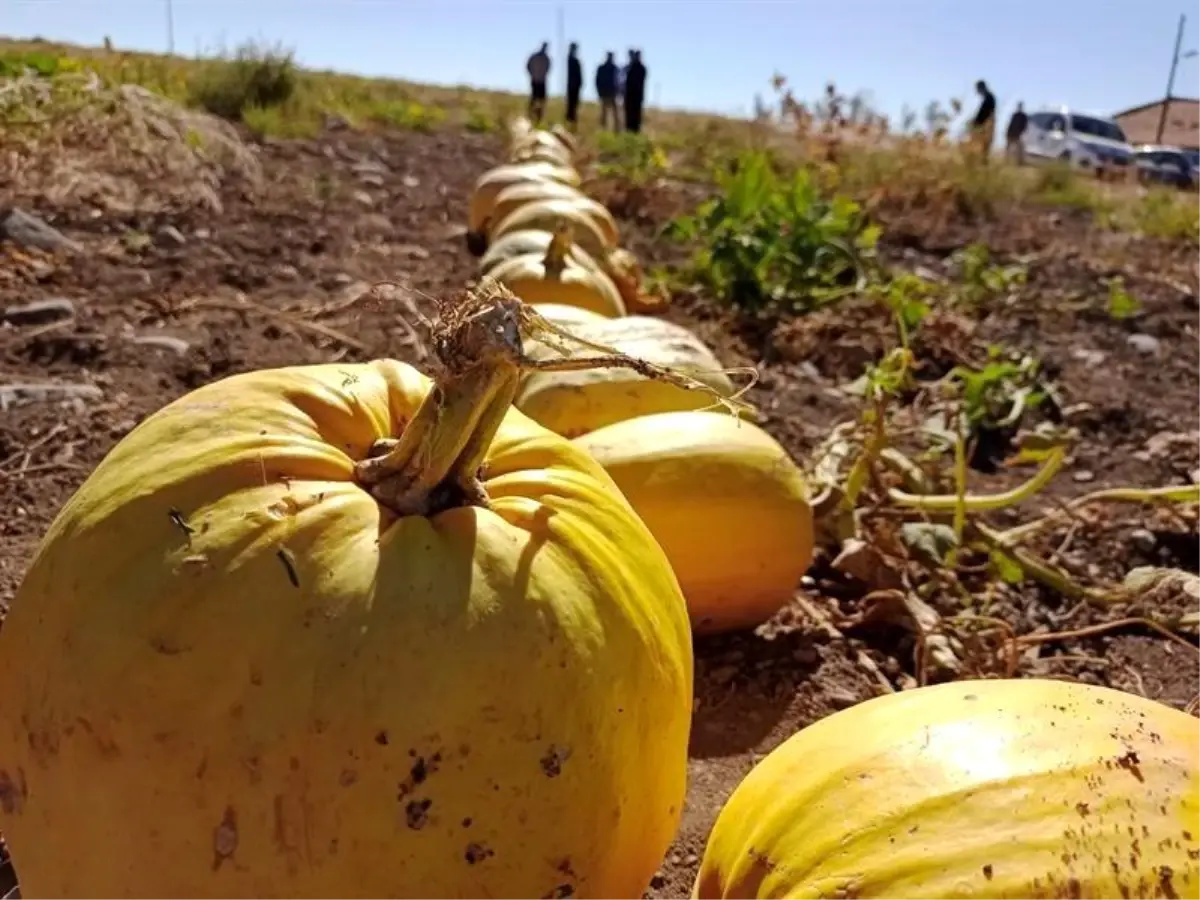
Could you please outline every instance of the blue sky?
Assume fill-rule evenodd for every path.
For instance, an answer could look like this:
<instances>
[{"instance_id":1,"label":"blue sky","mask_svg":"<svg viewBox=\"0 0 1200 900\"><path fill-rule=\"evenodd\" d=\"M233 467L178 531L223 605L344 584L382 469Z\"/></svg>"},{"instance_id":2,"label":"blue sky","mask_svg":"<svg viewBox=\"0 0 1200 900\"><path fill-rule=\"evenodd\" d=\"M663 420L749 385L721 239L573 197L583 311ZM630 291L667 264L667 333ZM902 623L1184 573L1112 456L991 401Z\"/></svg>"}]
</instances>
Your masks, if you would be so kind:
<instances>
[{"instance_id":1,"label":"blue sky","mask_svg":"<svg viewBox=\"0 0 1200 900\"><path fill-rule=\"evenodd\" d=\"M446 84L467 84L524 90L524 59L543 39L552 42L552 91L561 91L565 67L557 50L557 11L561 7L566 40L578 40L589 72L608 48L623 59L629 46L640 46L649 69L649 103L749 115L756 91L769 98L769 79L776 70L787 76L801 99L816 96L829 79L845 91L867 90L876 108L897 117L905 103L919 111L930 99L969 98L976 77L989 80L1005 113L1020 98L1029 106L1055 102L1105 114L1163 96L1179 13L1191 11L1182 50L1200 48L1200 20L1193 0L793 0L784 3L747 0L569 0L565 2L420 0L173 0L175 46L188 54L253 38L290 45L304 65ZM107 34L120 47L163 51L167 46L166 0L2 0L4 33L98 45ZM1200 67L1194 57L1180 62L1175 95L1200 95Z\"/></svg>"}]
</instances>

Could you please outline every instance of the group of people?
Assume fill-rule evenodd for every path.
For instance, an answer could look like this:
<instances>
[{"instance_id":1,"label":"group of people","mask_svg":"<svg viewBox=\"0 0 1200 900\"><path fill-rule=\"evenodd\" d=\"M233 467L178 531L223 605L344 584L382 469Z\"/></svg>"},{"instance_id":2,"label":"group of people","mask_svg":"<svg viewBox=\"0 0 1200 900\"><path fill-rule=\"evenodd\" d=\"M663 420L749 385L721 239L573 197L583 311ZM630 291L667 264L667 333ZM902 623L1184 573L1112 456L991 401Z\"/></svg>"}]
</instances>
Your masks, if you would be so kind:
<instances>
[{"instance_id":1,"label":"group of people","mask_svg":"<svg viewBox=\"0 0 1200 900\"><path fill-rule=\"evenodd\" d=\"M618 111L618 105L622 106L624 131L639 133L642 125L647 71L639 49L630 49L627 65L618 65L613 52L609 50L604 61L596 69L594 85L601 107L600 125L616 131L622 130L622 115ZM543 43L540 48L529 57L526 67L530 80L529 118L537 125L544 115L547 96L547 81L551 66L547 43ZM578 55L578 43L571 42L567 62L566 119L569 126L576 126L583 85L583 67Z\"/></svg>"},{"instance_id":2,"label":"group of people","mask_svg":"<svg viewBox=\"0 0 1200 900\"><path fill-rule=\"evenodd\" d=\"M980 104L970 126L972 136L982 157L985 161L990 155L995 128L996 98L985 81L981 79L975 85L977 94L981 97ZM1025 155L1024 149L1023 136L1028 126L1028 117L1024 110L1022 102L1018 102L1016 109L1010 117L1005 134L1005 155L1008 160L1019 165L1023 164Z\"/></svg>"}]
</instances>

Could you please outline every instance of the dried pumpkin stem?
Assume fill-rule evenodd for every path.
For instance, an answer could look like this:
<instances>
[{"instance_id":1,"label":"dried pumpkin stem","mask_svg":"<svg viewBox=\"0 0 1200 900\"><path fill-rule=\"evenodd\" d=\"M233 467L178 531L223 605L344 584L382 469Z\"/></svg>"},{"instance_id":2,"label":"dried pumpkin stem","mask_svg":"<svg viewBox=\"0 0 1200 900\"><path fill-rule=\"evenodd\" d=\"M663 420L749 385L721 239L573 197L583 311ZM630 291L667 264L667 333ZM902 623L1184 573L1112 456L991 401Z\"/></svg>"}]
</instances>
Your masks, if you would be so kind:
<instances>
[{"instance_id":1,"label":"dried pumpkin stem","mask_svg":"<svg viewBox=\"0 0 1200 900\"><path fill-rule=\"evenodd\" d=\"M573 229L569 220L561 219L555 228L552 239L547 248L543 261L543 266L548 278L552 280L560 279L568 264L568 256L570 252L573 240Z\"/></svg>"},{"instance_id":2,"label":"dried pumpkin stem","mask_svg":"<svg viewBox=\"0 0 1200 900\"><path fill-rule=\"evenodd\" d=\"M602 368L630 368L647 378L665 381L685 389L706 391L735 413L745 404L735 398L720 397L712 388L680 372L658 366L574 336L544 319L492 278L485 278L483 284L455 305L443 304L439 323L433 327L432 348L444 370L399 438L380 441L355 468L356 479L382 504L399 515L428 515L461 505L487 506L488 499L480 476L489 448L516 396L523 370L561 371ZM598 356L537 361L523 354L522 334L544 340L556 336L606 354Z\"/></svg>"},{"instance_id":3,"label":"dried pumpkin stem","mask_svg":"<svg viewBox=\"0 0 1200 900\"><path fill-rule=\"evenodd\" d=\"M383 454L361 461L356 467L356 478L382 504L399 515L428 515L454 506L486 504L487 499L479 476L489 447L516 395L523 356L520 335L520 302L513 297L470 295L464 304L445 313L433 339L434 352L445 369L398 440L389 443Z\"/></svg>"}]
</instances>

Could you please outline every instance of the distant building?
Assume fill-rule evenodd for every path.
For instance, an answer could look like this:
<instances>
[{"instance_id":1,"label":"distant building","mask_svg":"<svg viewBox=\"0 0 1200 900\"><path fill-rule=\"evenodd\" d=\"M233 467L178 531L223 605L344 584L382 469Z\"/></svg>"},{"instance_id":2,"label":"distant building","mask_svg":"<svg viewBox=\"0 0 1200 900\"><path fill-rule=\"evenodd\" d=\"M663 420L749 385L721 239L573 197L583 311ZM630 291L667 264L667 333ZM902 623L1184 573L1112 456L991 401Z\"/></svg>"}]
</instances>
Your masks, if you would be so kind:
<instances>
[{"instance_id":1,"label":"distant building","mask_svg":"<svg viewBox=\"0 0 1200 900\"><path fill-rule=\"evenodd\" d=\"M1169 103L1161 143L1167 145L1194 150L1200 149L1200 100L1187 98L1172 97ZM1157 134L1165 101L1159 101L1139 106L1118 113L1113 117L1125 133L1131 144L1158 144Z\"/></svg>"}]
</instances>

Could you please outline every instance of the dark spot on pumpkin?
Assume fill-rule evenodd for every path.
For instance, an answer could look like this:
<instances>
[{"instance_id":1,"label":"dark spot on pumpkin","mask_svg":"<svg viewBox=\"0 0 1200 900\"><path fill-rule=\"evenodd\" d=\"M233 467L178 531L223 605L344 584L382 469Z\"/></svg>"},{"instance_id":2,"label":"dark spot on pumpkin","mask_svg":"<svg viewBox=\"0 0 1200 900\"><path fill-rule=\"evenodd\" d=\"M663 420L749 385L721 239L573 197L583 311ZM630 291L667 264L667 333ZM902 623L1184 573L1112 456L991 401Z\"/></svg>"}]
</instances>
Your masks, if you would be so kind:
<instances>
[{"instance_id":1,"label":"dark spot on pumpkin","mask_svg":"<svg viewBox=\"0 0 1200 900\"><path fill-rule=\"evenodd\" d=\"M473 819L470 817L464 817L461 822L461 827L465 828L469 828L473 823Z\"/></svg>"},{"instance_id":2,"label":"dark spot on pumpkin","mask_svg":"<svg viewBox=\"0 0 1200 900\"><path fill-rule=\"evenodd\" d=\"M436 753L427 760L425 757L418 757L410 770L410 777L413 785L421 785L429 776L437 771L442 758L441 753Z\"/></svg>"},{"instance_id":3,"label":"dark spot on pumpkin","mask_svg":"<svg viewBox=\"0 0 1200 900\"><path fill-rule=\"evenodd\" d=\"M340 774L339 779L339 785L343 787L348 787L357 782L357 774L354 770L348 769L343 769Z\"/></svg>"},{"instance_id":4,"label":"dark spot on pumpkin","mask_svg":"<svg viewBox=\"0 0 1200 900\"><path fill-rule=\"evenodd\" d=\"M571 859L567 856L556 865L556 870L562 874L575 879L577 876L573 869Z\"/></svg>"},{"instance_id":5,"label":"dark spot on pumpkin","mask_svg":"<svg viewBox=\"0 0 1200 900\"><path fill-rule=\"evenodd\" d=\"M195 772L195 777L198 781L203 778L207 770L208 763L207 756L204 756L199 763Z\"/></svg>"},{"instance_id":6,"label":"dark spot on pumpkin","mask_svg":"<svg viewBox=\"0 0 1200 900\"><path fill-rule=\"evenodd\" d=\"M7 770L0 771L0 807L6 815L12 815L20 812L27 794L27 790L23 770L18 769L18 777L14 780Z\"/></svg>"},{"instance_id":7,"label":"dark spot on pumpkin","mask_svg":"<svg viewBox=\"0 0 1200 900\"><path fill-rule=\"evenodd\" d=\"M1065 896L1074 900L1078 900L1083 897L1081 883L1077 878L1071 877L1066 881L1066 892Z\"/></svg>"},{"instance_id":8,"label":"dark spot on pumpkin","mask_svg":"<svg viewBox=\"0 0 1200 900\"><path fill-rule=\"evenodd\" d=\"M473 842L467 845L464 852L464 857L467 863L471 865L477 864L493 856L494 852L484 844Z\"/></svg>"},{"instance_id":9,"label":"dark spot on pumpkin","mask_svg":"<svg viewBox=\"0 0 1200 900\"><path fill-rule=\"evenodd\" d=\"M561 774L563 763L569 758L570 752L568 749L558 747L551 745L544 756L540 759L540 765L543 772L546 776L551 778L556 777Z\"/></svg>"},{"instance_id":10,"label":"dark spot on pumpkin","mask_svg":"<svg viewBox=\"0 0 1200 900\"><path fill-rule=\"evenodd\" d=\"M406 806L405 813L406 823L409 828L415 830L421 830L428 822L428 811L432 805L432 800L425 798L410 801Z\"/></svg>"},{"instance_id":11,"label":"dark spot on pumpkin","mask_svg":"<svg viewBox=\"0 0 1200 900\"><path fill-rule=\"evenodd\" d=\"M1174 871L1169 865L1163 865L1158 867L1157 873L1158 879L1158 890L1155 895L1167 898L1169 900L1178 900L1179 895L1175 889L1173 883Z\"/></svg>"},{"instance_id":12,"label":"dark spot on pumpkin","mask_svg":"<svg viewBox=\"0 0 1200 900\"><path fill-rule=\"evenodd\" d=\"M299 770L300 764L298 758L293 756L289 758L289 769L294 772Z\"/></svg>"},{"instance_id":13,"label":"dark spot on pumpkin","mask_svg":"<svg viewBox=\"0 0 1200 900\"><path fill-rule=\"evenodd\" d=\"M1139 767L1140 761L1137 752L1131 749L1121 756L1117 758L1116 762L1117 766L1127 770L1140 782L1144 783L1144 777Z\"/></svg>"},{"instance_id":14,"label":"dark spot on pumpkin","mask_svg":"<svg viewBox=\"0 0 1200 900\"><path fill-rule=\"evenodd\" d=\"M1088 816L1090 810L1088 804L1084 802L1079 802L1075 804L1075 808L1079 815L1085 818Z\"/></svg>"},{"instance_id":15,"label":"dark spot on pumpkin","mask_svg":"<svg viewBox=\"0 0 1200 900\"><path fill-rule=\"evenodd\" d=\"M217 870L225 860L231 858L236 851L238 844L238 834L236 813L231 806L227 806L221 821L214 829L213 836L213 843L214 857L212 867L213 871Z\"/></svg>"},{"instance_id":16,"label":"dark spot on pumpkin","mask_svg":"<svg viewBox=\"0 0 1200 900\"><path fill-rule=\"evenodd\" d=\"M575 886L569 883L562 883L557 885L546 894L542 895L542 900L563 900L563 898L569 898L574 896L575 892Z\"/></svg>"},{"instance_id":17,"label":"dark spot on pumpkin","mask_svg":"<svg viewBox=\"0 0 1200 900\"><path fill-rule=\"evenodd\" d=\"M389 737L386 730L380 730L375 736L374 741L381 746L387 746L389 742Z\"/></svg>"},{"instance_id":18,"label":"dark spot on pumpkin","mask_svg":"<svg viewBox=\"0 0 1200 900\"><path fill-rule=\"evenodd\" d=\"M993 867L991 864L987 864L982 867L982 871L985 878L990 881L993 877Z\"/></svg>"},{"instance_id":19,"label":"dark spot on pumpkin","mask_svg":"<svg viewBox=\"0 0 1200 900\"><path fill-rule=\"evenodd\" d=\"M963 696L964 701L974 701L978 699L978 695L972 693L968 693Z\"/></svg>"}]
</instances>

